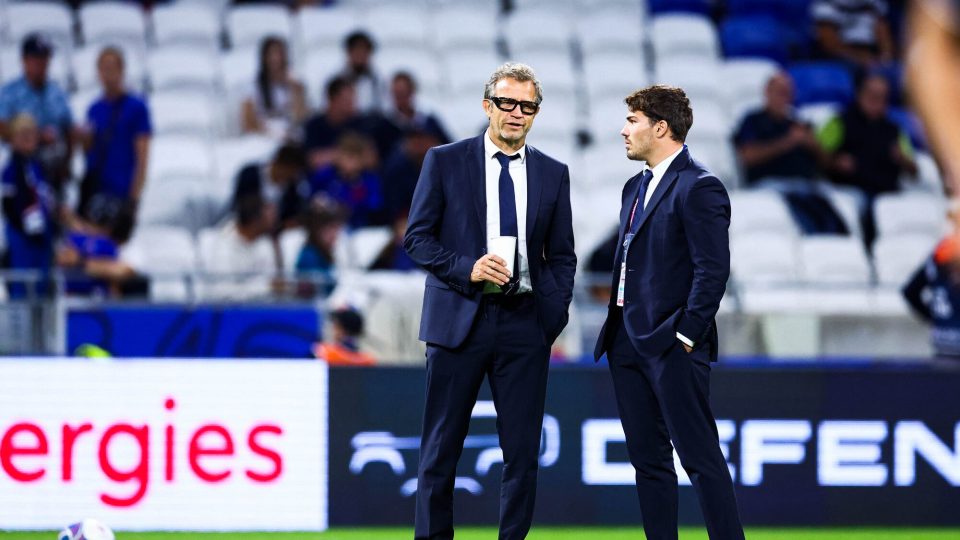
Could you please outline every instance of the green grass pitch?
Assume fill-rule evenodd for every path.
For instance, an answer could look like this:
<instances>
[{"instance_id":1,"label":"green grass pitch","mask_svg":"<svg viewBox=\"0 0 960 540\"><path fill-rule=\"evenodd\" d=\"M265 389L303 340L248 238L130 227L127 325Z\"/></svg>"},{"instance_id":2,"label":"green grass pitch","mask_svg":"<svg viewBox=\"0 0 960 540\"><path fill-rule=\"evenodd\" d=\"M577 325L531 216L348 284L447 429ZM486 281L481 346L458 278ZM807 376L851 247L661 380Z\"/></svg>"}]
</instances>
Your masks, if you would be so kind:
<instances>
[{"instance_id":1,"label":"green grass pitch","mask_svg":"<svg viewBox=\"0 0 960 540\"><path fill-rule=\"evenodd\" d=\"M750 540L960 540L960 529L858 528L753 528L746 531L746 537ZM151 533L117 532L117 540L186 540L190 539L209 540L408 540L413 538L412 530L405 528L366 528L362 529L332 529L323 533L219 533L163 532ZM565 528L537 527L528 536L528 540L643 540L643 531L638 528ZM474 528L464 527L457 529L456 540L489 540L496 537L496 530L492 528ZM56 532L18 532L0 531L0 540L56 540ZM707 540L706 532L698 529L683 529L680 533L680 540Z\"/></svg>"}]
</instances>

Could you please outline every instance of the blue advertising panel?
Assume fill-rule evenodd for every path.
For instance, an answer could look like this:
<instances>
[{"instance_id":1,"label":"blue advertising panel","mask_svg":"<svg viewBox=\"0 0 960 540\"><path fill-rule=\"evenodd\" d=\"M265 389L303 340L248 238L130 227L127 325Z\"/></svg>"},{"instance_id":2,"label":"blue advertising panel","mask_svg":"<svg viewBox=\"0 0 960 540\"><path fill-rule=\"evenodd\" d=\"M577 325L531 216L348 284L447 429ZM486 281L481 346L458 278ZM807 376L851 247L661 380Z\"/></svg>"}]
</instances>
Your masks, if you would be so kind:
<instances>
[{"instance_id":1,"label":"blue advertising panel","mask_svg":"<svg viewBox=\"0 0 960 540\"><path fill-rule=\"evenodd\" d=\"M66 319L66 351L72 353L79 345L92 344L101 347L118 357L223 358L305 358L311 356L311 344L319 339L320 315L313 306L200 306L147 307L143 306L103 306L84 308L69 308Z\"/></svg>"},{"instance_id":2,"label":"blue advertising panel","mask_svg":"<svg viewBox=\"0 0 960 540\"><path fill-rule=\"evenodd\" d=\"M744 522L753 525L960 525L960 369L883 368L878 370L805 368L799 369L720 367L712 375L711 398L724 453L732 474ZM330 525L412 524L425 375L418 369L331 369L330 398ZM550 376L542 438L536 524L635 524L641 521L632 468L629 464L608 370L578 367L553 369ZM455 511L458 523L496 524L502 456L497 446L494 410L488 387L484 386L472 419L456 480ZM682 523L703 523L695 493L679 465Z\"/></svg>"}]
</instances>

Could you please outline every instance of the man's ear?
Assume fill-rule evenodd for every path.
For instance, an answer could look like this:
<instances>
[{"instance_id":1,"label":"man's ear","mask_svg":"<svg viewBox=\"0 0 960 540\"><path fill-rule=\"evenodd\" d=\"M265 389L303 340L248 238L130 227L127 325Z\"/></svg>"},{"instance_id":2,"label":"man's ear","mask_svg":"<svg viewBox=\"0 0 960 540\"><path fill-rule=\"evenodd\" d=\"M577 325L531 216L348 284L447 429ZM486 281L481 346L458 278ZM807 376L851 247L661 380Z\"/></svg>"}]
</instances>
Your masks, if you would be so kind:
<instances>
[{"instance_id":1,"label":"man's ear","mask_svg":"<svg viewBox=\"0 0 960 540\"><path fill-rule=\"evenodd\" d=\"M488 100L484 99L483 101L482 99L482 106L484 110L484 111L488 118L490 117L492 113L491 108L493 106L491 102Z\"/></svg>"}]
</instances>

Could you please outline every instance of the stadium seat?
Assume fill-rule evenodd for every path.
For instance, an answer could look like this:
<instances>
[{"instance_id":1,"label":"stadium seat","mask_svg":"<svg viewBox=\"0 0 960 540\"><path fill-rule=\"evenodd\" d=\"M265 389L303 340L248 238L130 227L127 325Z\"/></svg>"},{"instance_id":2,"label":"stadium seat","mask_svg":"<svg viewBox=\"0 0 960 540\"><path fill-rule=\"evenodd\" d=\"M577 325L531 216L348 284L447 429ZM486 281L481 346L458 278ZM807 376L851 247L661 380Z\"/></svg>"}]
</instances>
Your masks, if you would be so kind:
<instances>
[{"instance_id":1,"label":"stadium seat","mask_svg":"<svg viewBox=\"0 0 960 540\"><path fill-rule=\"evenodd\" d=\"M344 65L344 58L339 45L332 46L328 48L320 48L310 51L306 56L299 71L301 79L306 89L308 100L315 108L320 109L324 107L326 102L325 85ZM256 66L252 68L255 73ZM254 80L251 78L249 85ZM378 59L374 58L375 64ZM240 59L235 60L240 63Z\"/></svg>"},{"instance_id":2,"label":"stadium seat","mask_svg":"<svg viewBox=\"0 0 960 540\"><path fill-rule=\"evenodd\" d=\"M405 71L410 73L416 78L419 90L435 94L444 88L443 74L441 72L439 58L429 49L421 47L405 47L397 46L377 52L376 58L376 66L384 79L384 83L388 85L395 74L399 71Z\"/></svg>"},{"instance_id":3,"label":"stadium seat","mask_svg":"<svg viewBox=\"0 0 960 540\"><path fill-rule=\"evenodd\" d=\"M182 227L158 225L140 225L136 230L132 238L122 249L120 258L129 264L140 273L151 277L150 298L156 301L185 301L190 299L185 279L197 270L197 259L196 246L190 231Z\"/></svg>"},{"instance_id":4,"label":"stadium seat","mask_svg":"<svg viewBox=\"0 0 960 540\"><path fill-rule=\"evenodd\" d=\"M589 125L594 141L594 148L614 148L623 153L623 138L620 133L625 124L628 111L623 99L626 95L618 99L594 100L589 103Z\"/></svg>"},{"instance_id":5,"label":"stadium seat","mask_svg":"<svg viewBox=\"0 0 960 540\"><path fill-rule=\"evenodd\" d=\"M217 176L211 179L211 185L207 192L211 197L215 208L225 209L234 192L236 177L242 167L250 163L257 162L263 163L270 159L277 146L276 141L265 136L251 135L217 141L213 146L213 154L217 169Z\"/></svg>"},{"instance_id":6,"label":"stadium seat","mask_svg":"<svg viewBox=\"0 0 960 540\"><path fill-rule=\"evenodd\" d=\"M651 20L651 26L649 34L658 68L671 57L698 57L705 60L719 59L719 40L716 29L708 18L699 15L680 13L654 16Z\"/></svg>"},{"instance_id":7,"label":"stadium seat","mask_svg":"<svg viewBox=\"0 0 960 540\"><path fill-rule=\"evenodd\" d=\"M97 60L102 50L100 46L89 45L73 51L72 62L76 91L88 90L101 87L97 67ZM124 58L125 80L128 89L137 92L142 92L146 87L146 72L142 52L122 47Z\"/></svg>"},{"instance_id":8,"label":"stadium seat","mask_svg":"<svg viewBox=\"0 0 960 540\"><path fill-rule=\"evenodd\" d=\"M788 70L795 83L795 102L798 106L813 103L826 102L844 104L851 100L854 93L854 86L852 77L848 69L841 64L833 62L805 62L792 65Z\"/></svg>"},{"instance_id":9,"label":"stadium seat","mask_svg":"<svg viewBox=\"0 0 960 540\"><path fill-rule=\"evenodd\" d=\"M289 12L286 7L280 5L260 4L233 6L228 11L226 18L226 25L227 35L233 48L252 47L258 47L262 39L268 36L278 36L284 38L289 44L292 33L292 25Z\"/></svg>"},{"instance_id":10,"label":"stadium seat","mask_svg":"<svg viewBox=\"0 0 960 540\"><path fill-rule=\"evenodd\" d=\"M455 96L460 96L466 92L481 98L484 86L489 76L502 62L499 56L493 51L470 50L461 52L457 54L445 54L443 61L451 92Z\"/></svg>"},{"instance_id":11,"label":"stadium seat","mask_svg":"<svg viewBox=\"0 0 960 540\"><path fill-rule=\"evenodd\" d=\"M943 233L946 220L946 205L944 199L935 195L917 192L897 194L884 194L877 197L874 204L877 232L880 237L890 235L908 233L916 233L937 236Z\"/></svg>"},{"instance_id":12,"label":"stadium seat","mask_svg":"<svg viewBox=\"0 0 960 540\"><path fill-rule=\"evenodd\" d=\"M545 98L540 110L536 117L532 131L531 136L535 134L540 137L551 138L572 139L577 126L576 123L577 117L575 113L576 107L575 98L571 95L557 94L553 95L545 94Z\"/></svg>"},{"instance_id":13,"label":"stadium seat","mask_svg":"<svg viewBox=\"0 0 960 540\"><path fill-rule=\"evenodd\" d=\"M691 137L699 139L706 138L716 138L728 143L734 127L733 120L729 115L729 110L724 107L721 101L707 100L691 100L691 107L693 111L693 123L689 133Z\"/></svg>"},{"instance_id":14,"label":"stadium seat","mask_svg":"<svg viewBox=\"0 0 960 540\"><path fill-rule=\"evenodd\" d=\"M19 52L19 46L25 36L33 32L43 32L53 43L57 50L54 56L68 56L74 45L73 32L73 17L71 11L64 3L54 1L10 2L6 7L7 34L7 43L16 45Z\"/></svg>"},{"instance_id":15,"label":"stadium seat","mask_svg":"<svg viewBox=\"0 0 960 540\"><path fill-rule=\"evenodd\" d=\"M835 236L823 235L814 237L806 237L799 240L801 259L801 277L809 285L854 285L867 286L870 281L870 267L861 241L847 236Z\"/></svg>"},{"instance_id":16,"label":"stadium seat","mask_svg":"<svg viewBox=\"0 0 960 540\"><path fill-rule=\"evenodd\" d=\"M731 236L738 236L760 232L776 233L785 236L796 236L798 231L784 200L778 193L756 190L741 190L730 194L732 212L730 230Z\"/></svg>"},{"instance_id":17,"label":"stadium seat","mask_svg":"<svg viewBox=\"0 0 960 540\"><path fill-rule=\"evenodd\" d=\"M794 236L759 230L731 236L731 268L733 276L737 283L746 286L795 285L800 278L800 269L798 247Z\"/></svg>"},{"instance_id":18,"label":"stadium seat","mask_svg":"<svg viewBox=\"0 0 960 540\"><path fill-rule=\"evenodd\" d=\"M583 60L584 75L583 79L590 104L605 100L621 101L628 95L637 89L646 86L649 82L649 76L646 71L641 57L636 54L609 51L596 53L586 54Z\"/></svg>"},{"instance_id":19,"label":"stadium seat","mask_svg":"<svg viewBox=\"0 0 960 540\"><path fill-rule=\"evenodd\" d=\"M918 168L917 182L900 182L906 190L915 190L938 194L943 193L944 186L939 167L934 159L929 153L920 151L916 153L914 158Z\"/></svg>"},{"instance_id":20,"label":"stadium seat","mask_svg":"<svg viewBox=\"0 0 960 540\"><path fill-rule=\"evenodd\" d=\"M272 269L264 269L263 275L249 276L237 275L232 268L225 267L224 261L228 260L224 253L224 247L221 241L222 235L221 228L200 230L198 234L198 241L199 265L202 272L197 284L198 297L209 300L249 300L267 297L270 290L270 285L273 275Z\"/></svg>"},{"instance_id":21,"label":"stadium seat","mask_svg":"<svg viewBox=\"0 0 960 540\"><path fill-rule=\"evenodd\" d=\"M640 9L633 14L620 9L599 10L588 10L582 17L578 17L576 30L581 49L585 56L606 52L616 52L633 56L637 61L641 59L642 44L647 35L646 28L646 21L642 18Z\"/></svg>"},{"instance_id":22,"label":"stadium seat","mask_svg":"<svg viewBox=\"0 0 960 540\"><path fill-rule=\"evenodd\" d=\"M483 82L471 93L460 94L442 102L438 105L438 110L451 137L455 140L479 135L488 125L488 120L482 108Z\"/></svg>"},{"instance_id":23,"label":"stadium seat","mask_svg":"<svg viewBox=\"0 0 960 540\"><path fill-rule=\"evenodd\" d=\"M217 86L219 71L216 57L204 50L185 46L172 46L154 49L147 58L147 69L152 91L176 89L185 89L207 91L212 93Z\"/></svg>"},{"instance_id":24,"label":"stadium seat","mask_svg":"<svg viewBox=\"0 0 960 540\"><path fill-rule=\"evenodd\" d=\"M216 114L217 104L211 100L208 94L203 92L181 91L159 91L153 93L149 99L149 104L154 133L158 135L169 135L174 134L193 135L205 138L217 137L221 132L218 125L218 119Z\"/></svg>"},{"instance_id":25,"label":"stadium seat","mask_svg":"<svg viewBox=\"0 0 960 540\"><path fill-rule=\"evenodd\" d=\"M788 59L788 44L783 38L779 22L776 18L769 16L748 16L730 17L723 22L720 28L720 34L724 55L729 58L736 57L752 57L767 58L782 64Z\"/></svg>"},{"instance_id":26,"label":"stadium seat","mask_svg":"<svg viewBox=\"0 0 960 540\"><path fill-rule=\"evenodd\" d=\"M620 200L619 196L627 180L639 173L643 167L643 163L629 160L621 141L621 146L603 145L605 146L595 145L584 154L589 189L601 189L607 185L618 194L612 198L619 210ZM593 214L586 217L593 218Z\"/></svg>"},{"instance_id":27,"label":"stadium seat","mask_svg":"<svg viewBox=\"0 0 960 540\"><path fill-rule=\"evenodd\" d=\"M451 5L437 11L434 20L433 35L436 50L446 52L468 50L478 50L482 52L489 52L494 51L497 29L496 12L487 5L467 7L459 5Z\"/></svg>"},{"instance_id":28,"label":"stadium seat","mask_svg":"<svg viewBox=\"0 0 960 540\"><path fill-rule=\"evenodd\" d=\"M306 239L306 232L304 228L291 228L283 231L279 237L279 245L284 273L293 274L296 269L296 262L305 243Z\"/></svg>"},{"instance_id":29,"label":"stadium seat","mask_svg":"<svg viewBox=\"0 0 960 540\"><path fill-rule=\"evenodd\" d=\"M368 11L365 18L366 26L372 34L381 51L395 47L423 47L427 42L427 28L432 21L427 10L412 4L385 6Z\"/></svg>"},{"instance_id":30,"label":"stadium seat","mask_svg":"<svg viewBox=\"0 0 960 540\"><path fill-rule=\"evenodd\" d=\"M349 255L347 262L347 268L366 269L371 265L393 236L390 227L364 227L351 232L347 239L347 244Z\"/></svg>"},{"instance_id":31,"label":"stadium seat","mask_svg":"<svg viewBox=\"0 0 960 540\"><path fill-rule=\"evenodd\" d=\"M889 235L879 237L873 247L873 253L878 281L881 285L887 285L895 287L902 287L911 276L932 253L938 241L938 237L933 235L913 233Z\"/></svg>"},{"instance_id":32,"label":"stadium seat","mask_svg":"<svg viewBox=\"0 0 960 540\"><path fill-rule=\"evenodd\" d=\"M655 73L655 83L674 85L684 89L691 101L718 101L722 99L721 63L710 58L691 57L673 58L669 61L658 61Z\"/></svg>"},{"instance_id":33,"label":"stadium seat","mask_svg":"<svg viewBox=\"0 0 960 540\"><path fill-rule=\"evenodd\" d=\"M551 6L525 9L514 9L507 17L503 26L503 35L507 43L510 55L526 54L540 51L557 52L567 52L570 46L573 29L572 22L568 11Z\"/></svg>"},{"instance_id":34,"label":"stadium seat","mask_svg":"<svg viewBox=\"0 0 960 540\"><path fill-rule=\"evenodd\" d=\"M715 3L711 0L649 0L648 4L651 13L655 14L673 12L702 14L703 15L710 15Z\"/></svg>"},{"instance_id":35,"label":"stadium seat","mask_svg":"<svg viewBox=\"0 0 960 540\"><path fill-rule=\"evenodd\" d=\"M194 232L209 223L202 182L203 178L189 176L185 177L166 176L158 179L151 178L146 182L138 209L138 223L145 225L164 225L182 227Z\"/></svg>"},{"instance_id":36,"label":"stadium seat","mask_svg":"<svg viewBox=\"0 0 960 540\"><path fill-rule=\"evenodd\" d=\"M210 183L215 174L215 168L211 150L207 140L202 138L193 136L172 135L158 136L152 138L150 149L150 157L147 173L147 184L169 177L176 178L185 177L203 179L205 183Z\"/></svg>"},{"instance_id":37,"label":"stadium seat","mask_svg":"<svg viewBox=\"0 0 960 540\"><path fill-rule=\"evenodd\" d=\"M574 73L571 55L566 48L554 51L535 50L524 53L516 51L509 60L525 63L533 68L542 84L543 88L544 99L559 97L563 99L572 99L577 90L578 78ZM576 109L571 109L568 113L573 115Z\"/></svg>"},{"instance_id":38,"label":"stadium seat","mask_svg":"<svg viewBox=\"0 0 960 540\"><path fill-rule=\"evenodd\" d=\"M723 82L722 87L722 92L729 111L737 125L746 113L763 105L766 82L780 69L776 62L763 58L732 58L723 62L720 67L720 76Z\"/></svg>"},{"instance_id":39,"label":"stadium seat","mask_svg":"<svg viewBox=\"0 0 960 540\"><path fill-rule=\"evenodd\" d=\"M728 190L736 189L740 184L740 174L737 164L733 146L729 139L725 137L710 137L700 138L696 134L688 137L686 142L694 158L700 161L714 174L718 177ZM696 108L694 114L696 120Z\"/></svg>"},{"instance_id":40,"label":"stadium seat","mask_svg":"<svg viewBox=\"0 0 960 540\"><path fill-rule=\"evenodd\" d=\"M365 26L358 10L352 8L348 5L339 4L334 6L324 7L307 6L300 9L295 16L294 23L300 34L300 39L304 52L311 51L318 47L333 46L341 50L345 38L352 32Z\"/></svg>"},{"instance_id":41,"label":"stadium seat","mask_svg":"<svg viewBox=\"0 0 960 540\"><path fill-rule=\"evenodd\" d=\"M95 44L120 44L142 53L146 48L146 18L142 9L138 6L127 2L113 1L100 1L82 4L78 12L79 20L85 44L89 46Z\"/></svg>"},{"instance_id":42,"label":"stadium seat","mask_svg":"<svg viewBox=\"0 0 960 540\"><path fill-rule=\"evenodd\" d=\"M161 47L188 44L206 48L213 51L219 48L221 25L218 11L204 4L196 3L186 3L181 1L172 4L156 6L152 11L152 15L155 44Z\"/></svg>"}]
</instances>

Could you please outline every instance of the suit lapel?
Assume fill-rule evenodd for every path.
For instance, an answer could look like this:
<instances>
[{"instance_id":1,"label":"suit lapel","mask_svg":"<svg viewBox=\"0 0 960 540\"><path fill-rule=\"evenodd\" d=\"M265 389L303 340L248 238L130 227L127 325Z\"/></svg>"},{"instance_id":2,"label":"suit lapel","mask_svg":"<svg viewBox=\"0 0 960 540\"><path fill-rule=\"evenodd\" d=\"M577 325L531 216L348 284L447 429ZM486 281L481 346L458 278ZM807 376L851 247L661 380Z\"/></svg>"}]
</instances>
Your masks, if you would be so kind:
<instances>
[{"instance_id":1,"label":"suit lapel","mask_svg":"<svg viewBox=\"0 0 960 540\"><path fill-rule=\"evenodd\" d=\"M628 195L627 199L622 200L619 227L618 240L615 255L615 261L619 260L623 246L624 238L629 226L628 222L630 213L633 207L633 202L637 199L640 180L639 174L629 179L625 187L625 191Z\"/></svg>"},{"instance_id":2,"label":"suit lapel","mask_svg":"<svg viewBox=\"0 0 960 540\"><path fill-rule=\"evenodd\" d=\"M689 154L685 147L670 165L657 186L649 202L640 216L640 221L637 226L637 232L641 229L649 217L653 213L665 194L677 180L679 175L679 171L686 166L689 160Z\"/></svg>"},{"instance_id":3,"label":"suit lapel","mask_svg":"<svg viewBox=\"0 0 960 540\"><path fill-rule=\"evenodd\" d=\"M528 145L526 151L527 194L526 229L526 238L529 240L533 235L534 228L538 214L542 190L542 177L541 162L538 151Z\"/></svg>"},{"instance_id":4,"label":"suit lapel","mask_svg":"<svg viewBox=\"0 0 960 540\"><path fill-rule=\"evenodd\" d=\"M487 232L485 174L484 146L482 138L486 134L482 134L472 140L468 146L467 167L469 178L469 186L477 214L477 218L483 233L482 238L487 238Z\"/></svg>"}]
</instances>

